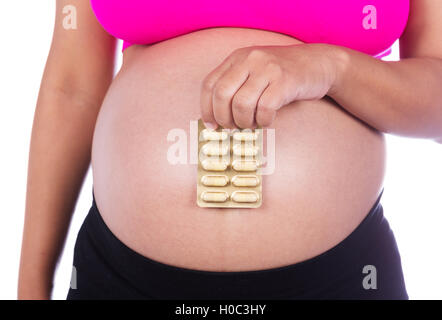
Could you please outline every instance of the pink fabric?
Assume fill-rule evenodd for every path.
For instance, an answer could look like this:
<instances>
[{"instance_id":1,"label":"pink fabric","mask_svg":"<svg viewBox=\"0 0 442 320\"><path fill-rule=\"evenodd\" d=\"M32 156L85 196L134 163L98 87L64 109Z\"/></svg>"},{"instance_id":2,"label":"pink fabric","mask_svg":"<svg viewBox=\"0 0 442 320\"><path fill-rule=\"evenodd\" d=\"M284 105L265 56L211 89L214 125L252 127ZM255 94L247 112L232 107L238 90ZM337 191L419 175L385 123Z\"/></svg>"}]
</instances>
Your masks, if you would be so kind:
<instances>
[{"instance_id":1,"label":"pink fabric","mask_svg":"<svg viewBox=\"0 0 442 320\"><path fill-rule=\"evenodd\" d=\"M149 44L168 39L202 29L214 27L237 27L261 29L286 34L308 43L326 43L343 46L376 56L386 51L400 37L407 23L409 11L409 0L186 0L151 1L143 0L91 0L92 7L99 21L108 32L117 38L124 40L124 49L133 44Z\"/></svg>"}]
</instances>

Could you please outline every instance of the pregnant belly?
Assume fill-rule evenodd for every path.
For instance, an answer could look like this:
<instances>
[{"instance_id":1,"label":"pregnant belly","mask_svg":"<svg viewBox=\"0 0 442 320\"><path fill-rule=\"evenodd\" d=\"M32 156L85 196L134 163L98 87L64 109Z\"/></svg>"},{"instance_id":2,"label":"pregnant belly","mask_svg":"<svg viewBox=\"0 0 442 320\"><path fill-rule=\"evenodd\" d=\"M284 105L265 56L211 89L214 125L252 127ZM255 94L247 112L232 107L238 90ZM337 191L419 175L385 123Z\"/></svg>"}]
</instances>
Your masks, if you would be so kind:
<instances>
[{"instance_id":1,"label":"pregnant belly","mask_svg":"<svg viewBox=\"0 0 442 320\"><path fill-rule=\"evenodd\" d=\"M123 66L112 84L104 101L96 124L92 154L94 189L97 205L106 223L114 234L130 248L154 260L185 268L216 271L258 270L291 264L316 256L337 244L353 231L368 212L381 190L384 172L385 145L383 136L346 112L329 99L293 103L280 110L274 123L275 134L274 171L263 179L263 205L257 209L215 209L199 208L196 204L196 165L192 160L192 121L199 119L199 96L202 79L236 48L255 45L287 45L300 43L291 37L266 31L232 28L218 28L200 31L149 46L135 46L125 50ZM172 139L177 133L180 137L182 162L172 163L168 154L177 141Z\"/></svg>"}]
</instances>

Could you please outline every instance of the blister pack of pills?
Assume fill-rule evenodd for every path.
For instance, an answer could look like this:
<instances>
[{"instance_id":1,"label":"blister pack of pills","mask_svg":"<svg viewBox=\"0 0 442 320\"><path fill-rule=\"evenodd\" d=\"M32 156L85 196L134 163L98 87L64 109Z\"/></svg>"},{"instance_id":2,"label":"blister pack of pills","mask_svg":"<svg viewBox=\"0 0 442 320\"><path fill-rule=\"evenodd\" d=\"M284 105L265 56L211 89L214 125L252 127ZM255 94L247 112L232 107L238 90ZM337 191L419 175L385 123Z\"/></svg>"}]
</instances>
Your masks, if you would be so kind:
<instances>
[{"instance_id":1,"label":"blister pack of pills","mask_svg":"<svg viewBox=\"0 0 442 320\"><path fill-rule=\"evenodd\" d=\"M197 193L197 204L201 207L230 208L259 208L262 203L262 179L261 170L263 146L263 138L262 129L228 130L221 128L214 130L206 128L200 119L198 125L198 170Z\"/></svg>"}]
</instances>

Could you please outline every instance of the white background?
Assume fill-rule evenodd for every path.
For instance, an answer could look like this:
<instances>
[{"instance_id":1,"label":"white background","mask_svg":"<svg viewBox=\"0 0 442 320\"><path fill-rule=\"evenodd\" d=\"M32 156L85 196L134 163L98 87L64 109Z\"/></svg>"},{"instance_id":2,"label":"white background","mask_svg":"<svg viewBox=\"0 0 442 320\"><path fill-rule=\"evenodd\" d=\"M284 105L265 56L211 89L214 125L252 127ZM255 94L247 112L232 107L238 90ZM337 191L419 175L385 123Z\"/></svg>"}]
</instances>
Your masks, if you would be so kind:
<instances>
[{"instance_id":1,"label":"white background","mask_svg":"<svg viewBox=\"0 0 442 320\"><path fill-rule=\"evenodd\" d=\"M0 31L1 35L0 62L0 255L0 299L15 299L24 212L25 191L29 143L34 110L40 82L52 35L55 7L55 1L15 0L2 0L0 4ZM442 253L440 247L442 242L442 145L429 141L408 139L388 136L388 164L384 195L382 201L385 213L396 236L401 253L408 292L411 299L442 299L442 278L440 274L442 267ZM53 298L64 299L69 285L74 241L78 230L90 206L92 182L89 174L79 199L64 253L58 267ZM397 59L398 51L396 46L392 59Z\"/></svg>"}]
</instances>

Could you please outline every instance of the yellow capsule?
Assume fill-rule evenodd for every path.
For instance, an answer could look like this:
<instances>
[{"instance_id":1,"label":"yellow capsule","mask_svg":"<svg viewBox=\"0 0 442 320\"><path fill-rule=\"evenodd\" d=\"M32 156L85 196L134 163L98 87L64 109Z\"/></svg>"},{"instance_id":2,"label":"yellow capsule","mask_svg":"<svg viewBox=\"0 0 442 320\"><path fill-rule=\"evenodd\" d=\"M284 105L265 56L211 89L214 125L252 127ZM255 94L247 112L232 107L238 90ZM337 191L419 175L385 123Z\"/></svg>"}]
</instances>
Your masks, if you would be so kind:
<instances>
[{"instance_id":1,"label":"yellow capsule","mask_svg":"<svg viewBox=\"0 0 442 320\"><path fill-rule=\"evenodd\" d=\"M254 203L258 201L259 200L259 196L256 192L252 191L236 191L234 192L233 192L231 197L232 201L239 203Z\"/></svg>"},{"instance_id":2,"label":"yellow capsule","mask_svg":"<svg viewBox=\"0 0 442 320\"><path fill-rule=\"evenodd\" d=\"M251 175L237 175L232 178L232 184L237 187L255 187L259 185L259 179L257 176Z\"/></svg>"},{"instance_id":3,"label":"yellow capsule","mask_svg":"<svg viewBox=\"0 0 442 320\"><path fill-rule=\"evenodd\" d=\"M222 187L227 185L229 181L229 179L227 176L223 175L206 175L201 178L201 180L202 184L206 186L211 186Z\"/></svg>"},{"instance_id":4,"label":"yellow capsule","mask_svg":"<svg viewBox=\"0 0 442 320\"><path fill-rule=\"evenodd\" d=\"M258 168L258 164L257 160L234 160L232 164L232 168L236 171L244 171L249 172L256 171Z\"/></svg>"},{"instance_id":5,"label":"yellow capsule","mask_svg":"<svg viewBox=\"0 0 442 320\"><path fill-rule=\"evenodd\" d=\"M218 202L218 203L227 201L229 197L227 192L223 192L219 191L215 192L209 191L204 191L201 195L201 199L206 202Z\"/></svg>"},{"instance_id":6,"label":"yellow capsule","mask_svg":"<svg viewBox=\"0 0 442 320\"><path fill-rule=\"evenodd\" d=\"M233 135L233 139L237 141L253 141L257 140L258 136L258 132L235 132Z\"/></svg>"},{"instance_id":7,"label":"yellow capsule","mask_svg":"<svg viewBox=\"0 0 442 320\"><path fill-rule=\"evenodd\" d=\"M201 150L204 155L209 156L226 156L229 151L229 145L224 143L225 144L221 144L212 142L204 145L203 145Z\"/></svg>"},{"instance_id":8,"label":"yellow capsule","mask_svg":"<svg viewBox=\"0 0 442 320\"><path fill-rule=\"evenodd\" d=\"M259 148L257 146L249 145L234 144L232 150L233 148L233 154L237 156L256 156L258 153Z\"/></svg>"},{"instance_id":9,"label":"yellow capsule","mask_svg":"<svg viewBox=\"0 0 442 320\"><path fill-rule=\"evenodd\" d=\"M228 162L227 160L219 159L206 159L202 161L201 164L204 170L211 171L224 171L226 170L228 166Z\"/></svg>"},{"instance_id":10,"label":"yellow capsule","mask_svg":"<svg viewBox=\"0 0 442 320\"><path fill-rule=\"evenodd\" d=\"M224 131L216 131L207 129L203 129L201 133L202 133L202 137L204 141L219 141L226 140L228 137L228 133Z\"/></svg>"}]
</instances>

